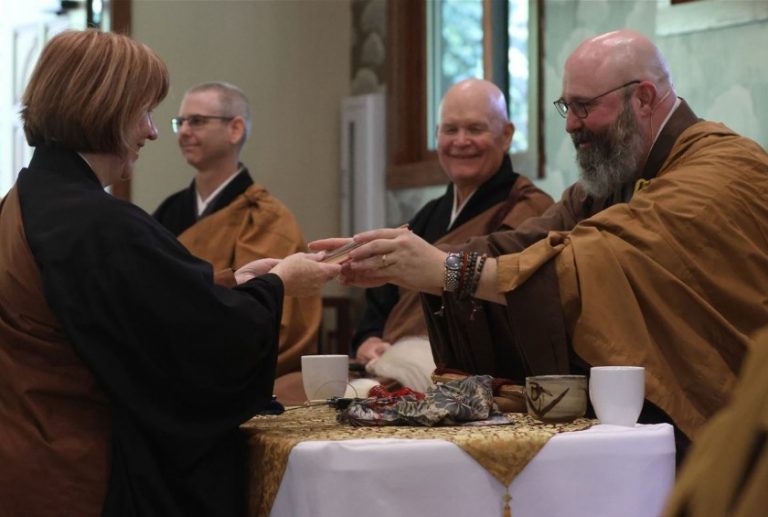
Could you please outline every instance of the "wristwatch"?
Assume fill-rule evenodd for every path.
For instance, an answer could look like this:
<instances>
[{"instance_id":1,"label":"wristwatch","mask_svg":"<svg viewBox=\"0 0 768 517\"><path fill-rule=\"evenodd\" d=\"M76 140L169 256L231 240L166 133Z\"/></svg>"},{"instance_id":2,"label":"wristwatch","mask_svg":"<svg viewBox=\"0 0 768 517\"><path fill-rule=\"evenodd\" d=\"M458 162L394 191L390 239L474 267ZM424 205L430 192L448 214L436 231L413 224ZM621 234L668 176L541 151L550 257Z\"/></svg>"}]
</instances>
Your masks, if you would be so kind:
<instances>
[{"instance_id":1,"label":"wristwatch","mask_svg":"<svg viewBox=\"0 0 768 517\"><path fill-rule=\"evenodd\" d=\"M454 292L458 290L459 284L459 279L462 260L462 257L460 253L449 253L445 260L444 287L444 291L449 292Z\"/></svg>"}]
</instances>

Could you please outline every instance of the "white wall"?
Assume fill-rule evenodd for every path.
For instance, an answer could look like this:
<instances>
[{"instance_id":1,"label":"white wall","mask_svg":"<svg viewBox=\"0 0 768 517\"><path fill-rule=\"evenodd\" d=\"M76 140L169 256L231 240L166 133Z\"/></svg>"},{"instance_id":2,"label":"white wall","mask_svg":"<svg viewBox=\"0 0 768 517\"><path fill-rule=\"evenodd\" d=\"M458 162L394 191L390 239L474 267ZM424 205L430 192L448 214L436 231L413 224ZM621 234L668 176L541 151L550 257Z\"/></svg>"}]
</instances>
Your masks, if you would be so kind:
<instances>
[{"instance_id":1,"label":"white wall","mask_svg":"<svg viewBox=\"0 0 768 517\"><path fill-rule=\"evenodd\" d=\"M250 99L254 119L253 130L241 156L257 182L264 185L294 212L308 240L337 234L339 230L339 108L341 99L350 92L350 0L241 0L237 1L133 0L133 36L153 48L167 63L171 78L169 97L153 112L160 134L159 139L145 147L137 164L132 187L132 200L147 211L153 211L165 196L188 185L194 173L181 156L170 128L170 118L176 115L183 92L191 85L208 80L223 80L239 85Z\"/></svg>"}]
</instances>

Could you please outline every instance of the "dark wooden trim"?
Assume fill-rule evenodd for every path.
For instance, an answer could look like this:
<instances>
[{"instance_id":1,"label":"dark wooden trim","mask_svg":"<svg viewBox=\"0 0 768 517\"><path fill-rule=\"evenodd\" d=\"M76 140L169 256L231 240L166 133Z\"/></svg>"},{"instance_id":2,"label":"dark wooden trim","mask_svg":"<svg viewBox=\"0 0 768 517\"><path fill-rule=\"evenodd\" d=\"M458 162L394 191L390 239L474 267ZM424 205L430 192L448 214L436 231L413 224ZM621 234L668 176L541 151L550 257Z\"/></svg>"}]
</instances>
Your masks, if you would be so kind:
<instances>
[{"instance_id":1,"label":"dark wooden trim","mask_svg":"<svg viewBox=\"0 0 768 517\"><path fill-rule=\"evenodd\" d=\"M426 0L389 0L387 4L388 14L387 55L387 142L388 152L387 185L390 189L425 186L445 183L445 177L440 169L435 153L427 150L427 119L426 42ZM434 174L435 169L441 172L439 176Z\"/></svg>"},{"instance_id":2,"label":"dark wooden trim","mask_svg":"<svg viewBox=\"0 0 768 517\"><path fill-rule=\"evenodd\" d=\"M508 106L510 105L509 90L510 82L508 62L506 58L509 46L508 26L509 12L507 0L484 0L483 17L483 26L484 36L483 40L484 52L484 66L485 78L493 82L502 91ZM497 56L502 56L502 59L497 59Z\"/></svg>"},{"instance_id":3,"label":"dark wooden trim","mask_svg":"<svg viewBox=\"0 0 768 517\"><path fill-rule=\"evenodd\" d=\"M425 62L426 42L426 6L423 0L389 0L388 5L389 15L388 32L389 56L387 73L388 109L388 143L391 165L398 165L411 162L422 158L422 149L426 147L425 127L426 123L426 66Z\"/></svg>"},{"instance_id":4,"label":"dark wooden trim","mask_svg":"<svg viewBox=\"0 0 768 517\"><path fill-rule=\"evenodd\" d=\"M537 53L536 60L537 64L536 71L537 77L536 81L537 89L537 103L535 112L539 122L537 133L535 136L537 142L536 151L537 149L536 163L537 167L536 176L539 180L545 178L545 122L544 107L545 103L544 94L545 90L544 85L545 78L544 63L545 50L544 45L545 40L544 36L545 32L545 4L544 0L535 0L537 4Z\"/></svg>"},{"instance_id":5,"label":"dark wooden trim","mask_svg":"<svg viewBox=\"0 0 768 517\"><path fill-rule=\"evenodd\" d=\"M111 20L111 31L114 32L127 35L131 35L132 31L132 0L113 0L109 1Z\"/></svg>"},{"instance_id":6,"label":"dark wooden trim","mask_svg":"<svg viewBox=\"0 0 768 517\"><path fill-rule=\"evenodd\" d=\"M494 68L493 61L494 49L491 37L486 37L493 32L493 23L492 18L493 14L492 5L493 0L483 0L483 9L482 24L484 37L483 38L483 69L485 78L492 78L494 75Z\"/></svg>"},{"instance_id":7,"label":"dark wooden trim","mask_svg":"<svg viewBox=\"0 0 768 517\"><path fill-rule=\"evenodd\" d=\"M447 184L448 178L440 165L435 152L430 152L428 159L406 164L390 166L388 170L387 181L387 188L393 190Z\"/></svg>"},{"instance_id":8,"label":"dark wooden trim","mask_svg":"<svg viewBox=\"0 0 768 517\"><path fill-rule=\"evenodd\" d=\"M122 34L131 35L132 27L132 4L131 0L113 0L109 2L110 14L110 23L111 31ZM112 185L111 192L114 197L130 202L131 198L131 181L127 180Z\"/></svg>"}]
</instances>

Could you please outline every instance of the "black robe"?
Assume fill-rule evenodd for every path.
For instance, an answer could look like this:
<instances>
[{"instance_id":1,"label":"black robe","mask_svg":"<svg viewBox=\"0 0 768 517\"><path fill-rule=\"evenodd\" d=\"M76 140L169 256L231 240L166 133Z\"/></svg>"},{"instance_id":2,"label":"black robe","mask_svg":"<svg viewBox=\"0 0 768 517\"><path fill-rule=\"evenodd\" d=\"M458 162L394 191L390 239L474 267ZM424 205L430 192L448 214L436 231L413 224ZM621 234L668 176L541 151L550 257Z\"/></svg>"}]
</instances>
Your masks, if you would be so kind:
<instances>
[{"instance_id":1,"label":"black robe","mask_svg":"<svg viewBox=\"0 0 768 517\"><path fill-rule=\"evenodd\" d=\"M197 211L197 193L196 186L194 181L185 189L171 195L162 202L152 215L157 220L170 231L177 236L196 223L199 218L204 217L226 207L235 199L242 194L254 183L247 169L241 164L242 170L230 183L226 185L206 207L203 213L198 218Z\"/></svg>"},{"instance_id":2,"label":"black robe","mask_svg":"<svg viewBox=\"0 0 768 517\"><path fill-rule=\"evenodd\" d=\"M498 171L475 192L454 222L449 226L454 200L454 187L452 183L447 186L446 191L441 197L429 201L409 222L409 226L414 233L430 243L434 243L456 228L464 224L493 206L506 200L519 175L513 170L510 157L506 154ZM382 337L388 316L400 299L399 288L391 283L379 287L366 289L366 308L353 338L351 347L353 353L370 336Z\"/></svg>"},{"instance_id":3,"label":"black robe","mask_svg":"<svg viewBox=\"0 0 768 517\"><path fill-rule=\"evenodd\" d=\"M60 324L62 333L106 395L111 431L110 477L102 514L143 516L238 515L244 512L246 450L238 426L271 403L283 293L282 281L275 275L263 275L231 290L213 284L211 265L190 255L174 236L141 209L107 194L85 161L73 151L38 146L28 168L21 171L17 185L25 236L41 275L46 302ZM56 403L76 405L80 402L66 399Z\"/></svg>"}]
</instances>

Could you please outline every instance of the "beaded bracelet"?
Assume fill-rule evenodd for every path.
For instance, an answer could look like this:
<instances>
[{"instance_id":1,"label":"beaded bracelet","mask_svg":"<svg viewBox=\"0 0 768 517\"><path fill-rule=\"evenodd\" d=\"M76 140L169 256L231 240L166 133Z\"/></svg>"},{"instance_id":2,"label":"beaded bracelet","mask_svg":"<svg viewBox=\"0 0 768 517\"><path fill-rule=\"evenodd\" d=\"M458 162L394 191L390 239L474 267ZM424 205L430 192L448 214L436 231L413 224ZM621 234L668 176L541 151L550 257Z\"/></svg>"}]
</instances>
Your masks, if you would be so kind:
<instances>
[{"instance_id":1,"label":"beaded bracelet","mask_svg":"<svg viewBox=\"0 0 768 517\"><path fill-rule=\"evenodd\" d=\"M462 268L462 281L460 284L457 294L457 298L460 300L464 300L470 296L470 292L469 292L472 282L479 254L476 252L465 253L468 257L466 264L466 268Z\"/></svg>"},{"instance_id":2,"label":"beaded bracelet","mask_svg":"<svg viewBox=\"0 0 768 517\"><path fill-rule=\"evenodd\" d=\"M480 258L476 269L472 278L472 284L469 289L469 293L471 297L472 310L469 317L470 321L474 321L476 312L482 309L482 304L474 296L475 292L476 292L480 282L481 274L487 258L487 254L483 254Z\"/></svg>"},{"instance_id":3,"label":"beaded bracelet","mask_svg":"<svg viewBox=\"0 0 768 517\"><path fill-rule=\"evenodd\" d=\"M487 253L480 256L477 267L472 276L470 285L468 289L468 295L473 297L478 288L483 268L487 259Z\"/></svg>"}]
</instances>

